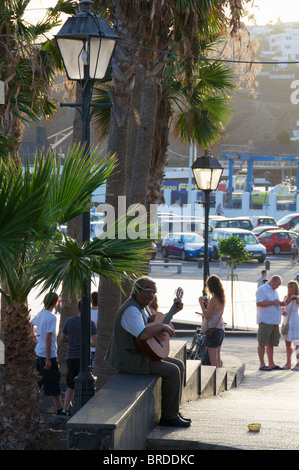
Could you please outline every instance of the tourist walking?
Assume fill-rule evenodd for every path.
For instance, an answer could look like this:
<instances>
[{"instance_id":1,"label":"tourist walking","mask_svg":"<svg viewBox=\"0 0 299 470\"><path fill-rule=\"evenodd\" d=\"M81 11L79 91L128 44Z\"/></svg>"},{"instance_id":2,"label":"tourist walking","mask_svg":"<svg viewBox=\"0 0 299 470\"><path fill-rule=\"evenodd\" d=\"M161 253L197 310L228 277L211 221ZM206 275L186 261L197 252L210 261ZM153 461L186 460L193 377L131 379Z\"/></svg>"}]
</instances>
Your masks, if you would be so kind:
<instances>
[{"instance_id":1,"label":"tourist walking","mask_svg":"<svg viewBox=\"0 0 299 470\"><path fill-rule=\"evenodd\" d=\"M60 340L63 342L67 343L67 376L66 378L67 386L62 414L69 414L69 409L74 396L75 382L75 378L79 375L80 369L80 355L81 333L81 302L79 299L78 305L78 309L75 315L67 319L63 327ZM91 320L91 345L95 347L96 341L96 336L97 332L95 323Z\"/></svg>"},{"instance_id":2,"label":"tourist walking","mask_svg":"<svg viewBox=\"0 0 299 470\"><path fill-rule=\"evenodd\" d=\"M56 414L62 414L63 407L62 402L60 384L60 372L57 360L57 338L56 315L52 312L55 310L58 300L58 294L50 292L44 297L44 309L39 312L30 322L33 334L36 339L36 343L35 351L37 358L36 367L41 377L40 385L43 387L45 396L52 396L56 409Z\"/></svg>"},{"instance_id":3,"label":"tourist walking","mask_svg":"<svg viewBox=\"0 0 299 470\"><path fill-rule=\"evenodd\" d=\"M294 344L296 354L297 362L295 366L292 370L299 371L299 315L298 311L299 299L299 286L297 281L293 280L288 282L287 287L287 294L284 299L286 304L282 310L282 323L281 332L286 344L286 349L287 361L283 368L288 370L291 369L292 343ZM284 329L287 324L287 330L284 334Z\"/></svg>"},{"instance_id":4,"label":"tourist walking","mask_svg":"<svg viewBox=\"0 0 299 470\"><path fill-rule=\"evenodd\" d=\"M280 334L279 327L281 320L281 306L285 306L285 303L280 301L277 290L281 283L281 276L275 275L271 277L269 282L264 284L256 290L256 296L257 315L258 331L257 335L258 345L258 354L260 362L260 371L282 370L282 368L274 363L274 348L279 345ZM265 353L267 354L268 360L268 367L265 363Z\"/></svg>"}]
</instances>

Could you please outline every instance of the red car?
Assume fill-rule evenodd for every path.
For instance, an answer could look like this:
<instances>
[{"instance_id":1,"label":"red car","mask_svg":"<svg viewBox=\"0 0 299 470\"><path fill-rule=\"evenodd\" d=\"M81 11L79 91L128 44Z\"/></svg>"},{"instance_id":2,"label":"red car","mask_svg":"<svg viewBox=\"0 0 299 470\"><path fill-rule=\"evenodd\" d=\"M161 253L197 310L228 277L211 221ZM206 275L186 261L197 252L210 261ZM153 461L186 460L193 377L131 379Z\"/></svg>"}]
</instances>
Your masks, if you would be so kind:
<instances>
[{"instance_id":1,"label":"red car","mask_svg":"<svg viewBox=\"0 0 299 470\"><path fill-rule=\"evenodd\" d=\"M297 237L298 235L297 233L288 231L283 229L281 230L268 230L262 233L258 238L259 242L266 247L267 252L272 252L275 254L279 254L282 252L291 252L291 245L292 239Z\"/></svg>"},{"instance_id":2,"label":"red car","mask_svg":"<svg viewBox=\"0 0 299 470\"><path fill-rule=\"evenodd\" d=\"M299 223L299 214L297 213L292 213L294 214L287 215L285 216L277 222L277 226L278 226L287 230L292 230L295 225Z\"/></svg>"}]
</instances>

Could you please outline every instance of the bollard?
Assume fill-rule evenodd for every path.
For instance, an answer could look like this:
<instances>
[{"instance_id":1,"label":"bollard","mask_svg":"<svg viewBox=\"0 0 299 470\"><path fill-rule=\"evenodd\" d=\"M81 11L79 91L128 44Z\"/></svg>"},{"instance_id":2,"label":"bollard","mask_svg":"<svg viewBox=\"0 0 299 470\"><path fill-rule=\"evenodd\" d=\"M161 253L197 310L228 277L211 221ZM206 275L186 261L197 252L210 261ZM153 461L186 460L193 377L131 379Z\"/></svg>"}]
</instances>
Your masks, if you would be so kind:
<instances>
[{"instance_id":1,"label":"bollard","mask_svg":"<svg viewBox=\"0 0 299 470\"><path fill-rule=\"evenodd\" d=\"M265 268L268 272L270 269L270 262L271 261L267 260L265 262Z\"/></svg>"},{"instance_id":2,"label":"bollard","mask_svg":"<svg viewBox=\"0 0 299 470\"><path fill-rule=\"evenodd\" d=\"M198 261L198 268L202 268L203 264L202 259L199 258Z\"/></svg>"}]
</instances>

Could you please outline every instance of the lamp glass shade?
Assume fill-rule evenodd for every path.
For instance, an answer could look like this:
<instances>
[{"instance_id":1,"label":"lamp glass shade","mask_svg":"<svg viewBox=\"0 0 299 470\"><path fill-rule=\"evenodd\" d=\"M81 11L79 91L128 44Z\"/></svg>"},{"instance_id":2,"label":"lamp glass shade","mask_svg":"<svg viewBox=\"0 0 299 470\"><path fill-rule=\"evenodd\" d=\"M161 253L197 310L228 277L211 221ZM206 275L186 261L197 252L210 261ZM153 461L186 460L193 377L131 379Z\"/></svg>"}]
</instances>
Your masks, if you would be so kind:
<instances>
[{"instance_id":1,"label":"lamp glass shade","mask_svg":"<svg viewBox=\"0 0 299 470\"><path fill-rule=\"evenodd\" d=\"M88 79L102 79L105 77L115 45L115 40L97 37L85 40L81 39L57 38L57 42L64 64L67 75L70 80L81 80L85 78L84 73L84 64L89 66L88 69Z\"/></svg>"},{"instance_id":2,"label":"lamp glass shade","mask_svg":"<svg viewBox=\"0 0 299 470\"><path fill-rule=\"evenodd\" d=\"M89 77L92 79L102 79L105 77L115 45L115 40L107 38L91 38L90 41L89 67Z\"/></svg>"},{"instance_id":3,"label":"lamp glass shade","mask_svg":"<svg viewBox=\"0 0 299 470\"><path fill-rule=\"evenodd\" d=\"M77 40L73 39L61 38L57 38L57 42L67 75L70 80L79 80L84 78L84 63L82 59L82 53L84 49L84 41L80 39Z\"/></svg>"},{"instance_id":4,"label":"lamp glass shade","mask_svg":"<svg viewBox=\"0 0 299 470\"><path fill-rule=\"evenodd\" d=\"M197 159L192 166L194 177L199 190L208 191L213 191L217 189L220 179L222 175L223 169L217 159L210 156L205 156Z\"/></svg>"}]
</instances>

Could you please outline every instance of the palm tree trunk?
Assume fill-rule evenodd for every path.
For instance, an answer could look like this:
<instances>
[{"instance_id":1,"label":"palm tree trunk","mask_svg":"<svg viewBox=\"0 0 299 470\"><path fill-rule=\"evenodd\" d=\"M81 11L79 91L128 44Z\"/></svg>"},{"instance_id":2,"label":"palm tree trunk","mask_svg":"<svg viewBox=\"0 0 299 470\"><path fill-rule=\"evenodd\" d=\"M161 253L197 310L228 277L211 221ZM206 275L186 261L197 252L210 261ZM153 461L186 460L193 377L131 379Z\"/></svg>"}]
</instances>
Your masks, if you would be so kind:
<instances>
[{"instance_id":1,"label":"palm tree trunk","mask_svg":"<svg viewBox=\"0 0 299 470\"><path fill-rule=\"evenodd\" d=\"M29 321L30 317L27 305L20 302L14 302L7 306L4 324L5 364L0 366L0 384L2 380L0 403L0 449L14 449L18 450L33 449L40 438L41 433L40 422L40 406L39 401L38 374L35 367L36 358L34 350L35 344L32 335Z\"/></svg>"},{"instance_id":2,"label":"palm tree trunk","mask_svg":"<svg viewBox=\"0 0 299 470\"><path fill-rule=\"evenodd\" d=\"M140 123L138 128L138 132L135 151L134 160L129 197L129 204L145 204L146 193L145 188L147 188L154 136L156 110L158 99L157 83L152 74L143 77L142 84L142 93L140 107Z\"/></svg>"},{"instance_id":3,"label":"palm tree trunk","mask_svg":"<svg viewBox=\"0 0 299 470\"><path fill-rule=\"evenodd\" d=\"M149 209L150 204L158 204L161 199L163 199L161 192L164 176L164 168L166 164L167 152L169 140L170 122L171 114L172 114L170 101L162 94L159 97L155 122L155 128L153 149L150 167L149 176L148 189L146 197L146 205Z\"/></svg>"},{"instance_id":4,"label":"palm tree trunk","mask_svg":"<svg viewBox=\"0 0 299 470\"><path fill-rule=\"evenodd\" d=\"M117 156L118 160L118 166L108 180L106 190L106 203L112 205L115 209L116 219L118 215L118 196L126 196L128 192L128 182L131 176L131 160L128 155L132 154L132 150L128 153L129 147L135 143L134 132L132 136L131 119L133 115L129 112L132 94L134 89L136 68L139 53L139 49L119 43L116 47L112 60L112 81L110 98L113 105L111 112L108 146L108 152ZM97 377L96 388L101 388L115 372L104 360L106 352L112 333L115 316L121 304L121 292L117 285L107 279L101 278L99 284L99 298L96 353L94 370ZM125 15L121 9L121 5L115 2L114 7L114 20L115 27L121 39L130 42L133 38L138 43L140 34L142 34L142 21L130 26Z\"/></svg>"}]
</instances>

